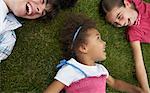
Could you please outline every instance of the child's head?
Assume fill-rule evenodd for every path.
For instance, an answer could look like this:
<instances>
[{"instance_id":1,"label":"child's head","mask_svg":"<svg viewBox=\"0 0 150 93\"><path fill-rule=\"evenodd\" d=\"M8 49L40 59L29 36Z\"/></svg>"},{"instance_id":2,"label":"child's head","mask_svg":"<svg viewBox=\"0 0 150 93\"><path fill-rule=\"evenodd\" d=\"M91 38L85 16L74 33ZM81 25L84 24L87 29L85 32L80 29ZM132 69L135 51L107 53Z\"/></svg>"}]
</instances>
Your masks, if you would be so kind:
<instances>
[{"instance_id":1,"label":"child's head","mask_svg":"<svg viewBox=\"0 0 150 93\"><path fill-rule=\"evenodd\" d=\"M85 16L81 15L72 16L74 15L70 16L66 22L62 31L61 32L61 36L60 40L62 45L64 57L68 59L70 59L72 57L78 59L80 59L84 57L88 58L89 60L96 61L101 61L106 59L105 47L105 43L101 38L100 33L97 31L95 22L94 22Z\"/></svg>"},{"instance_id":2,"label":"child's head","mask_svg":"<svg viewBox=\"0 0 150 93\"><path fill-rule=\"evenodd\" d=\"M50 19L55 15L56 15L60 8L70 7L74 6L74 4L78 1L76 0L4 0L10 11L14 13L15 16L16 14L16 16L28 19L34 19L47 15Z\"/></svg>"},{"instance_id":3,"label":"child's head","mask_svg":"<svg viewBox=\"0 0 150 93\"><path fill-rule=\"evenodd\" d=\"M130 0L101 0L100 5L100 13L105 13L105 16L106 20L112 24L117 27L130 26L134 24L137 18L138 14L135 8L134 3L129 1Z\"/></svg>"}]
</instances>

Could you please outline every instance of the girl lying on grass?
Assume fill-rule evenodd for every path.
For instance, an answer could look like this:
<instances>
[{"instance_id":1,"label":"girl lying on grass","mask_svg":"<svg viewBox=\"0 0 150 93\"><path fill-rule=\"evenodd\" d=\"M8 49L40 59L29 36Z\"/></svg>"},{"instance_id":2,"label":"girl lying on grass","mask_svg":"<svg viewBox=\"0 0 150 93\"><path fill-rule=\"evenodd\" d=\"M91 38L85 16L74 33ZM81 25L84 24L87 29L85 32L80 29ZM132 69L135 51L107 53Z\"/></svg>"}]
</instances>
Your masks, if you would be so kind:
<instances>
[{"instance_id":1,"label":"girl lying on grass","mask_svg":"<svg viewBox=\"0 0 150 93\"><path fill-rule=\"evenodd\" d=\"M56 67L60 68L55 77L55 79L48 87L45 91L44 93L57 93L61 92L61 90L65 89L66 93L106 93L106 83L112 87L118 90L130 93L149 93L143 91L142 86L141 87L135 86L120 80L114 79L109 73L105 67L101 64L96 63L94 62L100 61L104 61L106 58L106 54L105 50L106 46L106 42L103 41L99 32L96 28L95 22L94 22L88 18L82 15L75 15L77 16L73 16L69 17L61 33L61 38L60 38L63 49L64 56L66 59L60 61L61 63ZM141 67L144 65L140 64ZM142 70L139 68L138 69Z\"/></svg>"}]
</instances>

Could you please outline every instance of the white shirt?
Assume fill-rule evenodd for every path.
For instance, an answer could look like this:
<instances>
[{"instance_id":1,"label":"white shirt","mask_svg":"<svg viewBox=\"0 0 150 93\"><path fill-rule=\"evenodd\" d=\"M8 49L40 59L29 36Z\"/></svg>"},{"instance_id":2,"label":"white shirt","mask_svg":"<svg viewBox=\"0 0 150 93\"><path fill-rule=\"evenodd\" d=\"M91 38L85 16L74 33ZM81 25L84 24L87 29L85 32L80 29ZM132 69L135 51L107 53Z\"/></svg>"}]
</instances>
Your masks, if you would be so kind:
<instances>
[{"instance_id":1,"label":"white shirt","mask_svg":"<svg viewBox=\"0 0 150 93\"><path fill-rule=\"evenodd\" d=\"M17 20L14 16L13 14L9 13L8 7L7 6L3 0L0 0L0 34L4 33L4 32L16 29L22 26Z\"/></svg>"},{"instance_id":2,"label":"white shirt","mask_svg":"<svg viewBox=\"0 0 150 93\"><path fill-rule=\"evenodd\" d=\"M69 86L71 83L79 80L85 78L85 77L86 76L77 69L69 65L64 65L57 73L55 77L54 78L67 86ZM81 70L85 72L88 77L95 76L107 75L108 78L109 74L107 70L103 65L95 63L97 64L94 66L88 66L80 63L75 60L76 59L71 58L68 62L67 60L68 63L72 64L77 67L81 69Z\"/></svg>"},{"instance_id":3,"label":"white shirt","mask_svg":"<svg viewBox=\"0 0 150 93\"><path fill-rule=\"evenodd\" d=\"M4 1L5 0L0 0L0 62L8 57L11 53L15 44L16 38L16 36L14 30L22 26L17 20L14 16L13 14L9 13L8 7L7 6Z\"/></svg>"}]
</instances>

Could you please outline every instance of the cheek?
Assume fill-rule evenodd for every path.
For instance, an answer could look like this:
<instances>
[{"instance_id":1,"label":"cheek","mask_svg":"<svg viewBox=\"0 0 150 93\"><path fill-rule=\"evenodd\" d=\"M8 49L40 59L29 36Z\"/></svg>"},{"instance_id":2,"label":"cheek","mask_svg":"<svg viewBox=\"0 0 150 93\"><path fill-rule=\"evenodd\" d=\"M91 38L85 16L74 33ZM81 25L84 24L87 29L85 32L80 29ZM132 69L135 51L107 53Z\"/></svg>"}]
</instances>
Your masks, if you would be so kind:
<instances>
[{"instance_id":1,"label":"cheek","mask_svg":"<svg viewBox=\"0 0 150 93\"><path fill-rule=\"evenodd\" d=\"M42 1L43 0L27 0L29 1L38 3Z\"/></svg>"},{"instance_id":2,"label":"cheek","mask_svg":"<svg viewBox=\"0 0 150 93\"><path fill-rule=\"evenodd\" d=\"M111 12L107 13L107 15L105 17L106 20L110 23L112 23L116 21L116 16L117 16L116 12Z\"/></svg>"},{"instance_id":3,"label":"cheek","mask_svg":"<svg viewBox=\"0 0 150 93\"><path fill-rule=\"evenodd\" d=\"M25 15L26 13L26 11L24 7L19 7L21 8L15 7L13 10L13 12L16 16L21 17Z\"/></svg>"},{"instance_id":4,"label":"cheek","mask_svg":"<svg viewBox=\"0 0 150 93\"><path fill-rule=\"evenodd\" d=\"M95 48L95 54L96 52L99 56L103 55L103 48L101 46L97 46L99 47Z\"/></svg>"},{"instance_id":5,"label":"cheek","mask_svg":"<svg viewBox=\"0 0 150 93\"><path fill-rule=\"evenodd\" d=\"M42 16L38 15L34 15L30 16L26 15L27 16L22 16L23 18L30 19L36 19Z\"/></svg>"},{"instance_id":6,"label":"cheek","mask_svg":"<svg viewBox=\"0 0 150 93\"><path fill-rule=\"evenodd\" d=\"M126 18L130 18L132 15L133 17L132 10L128 9L127 11L123 13L123 17Z\"/></svg>"},{"instance_id":7,"label":"cheek","mask_svg":"<svg viewBox=\"0 0 150 93\"><path fill-rule=\"evenodd\" d=\"M106 19L106 21L110 23L113 23L114 21L113 16L108 16L104 18Z\"/></svg>"},{"instance_id":8,"label":"cheek","mask_svg":"<svg viewBox=\"0 0 150 93\"><path fill-rule=\"evenodd\" d=\"M36 14L32 16L29 17L32 19L36 19L42 16L40 14Z\"/></svg>"},{"instance_id":9,"label":"cheek","mask_svg":"<svg viewBox=\"0 0 150 93\"><path fill-rule=\"evenodd\" d=\"M129 15L128 17L128 14L123 14L122 18L123 20L128 19Z\"/></svg>"}]
</instances>

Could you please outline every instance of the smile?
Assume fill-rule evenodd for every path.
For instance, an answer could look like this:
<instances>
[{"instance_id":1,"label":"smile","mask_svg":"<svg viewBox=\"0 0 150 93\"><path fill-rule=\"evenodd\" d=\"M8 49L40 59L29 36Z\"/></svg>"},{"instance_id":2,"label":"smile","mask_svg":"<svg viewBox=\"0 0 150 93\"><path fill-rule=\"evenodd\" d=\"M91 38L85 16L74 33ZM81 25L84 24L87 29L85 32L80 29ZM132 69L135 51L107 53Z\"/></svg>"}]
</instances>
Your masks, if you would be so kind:
<instances>
[{"instance_id":1,"label":"smile","mask_svg":"<svg viewBox=\"0 0 150 93\"><path fill-rule=\"evenodd\" d=\"M26 10L28 15L31 15L32 13L32 7L30 3L27 3L26 6Z\"/></svg>"}]
</instances>

